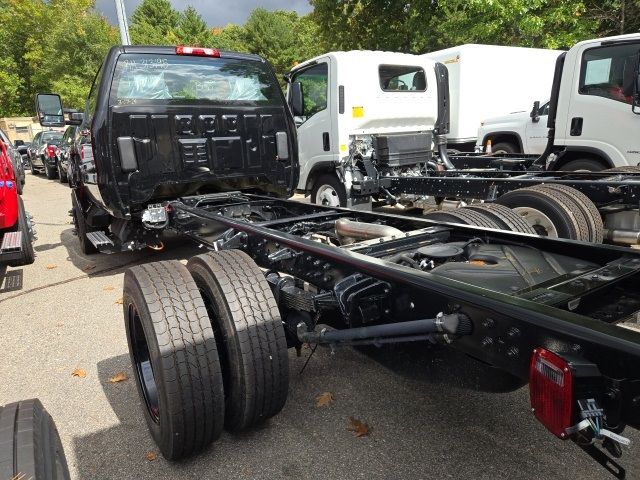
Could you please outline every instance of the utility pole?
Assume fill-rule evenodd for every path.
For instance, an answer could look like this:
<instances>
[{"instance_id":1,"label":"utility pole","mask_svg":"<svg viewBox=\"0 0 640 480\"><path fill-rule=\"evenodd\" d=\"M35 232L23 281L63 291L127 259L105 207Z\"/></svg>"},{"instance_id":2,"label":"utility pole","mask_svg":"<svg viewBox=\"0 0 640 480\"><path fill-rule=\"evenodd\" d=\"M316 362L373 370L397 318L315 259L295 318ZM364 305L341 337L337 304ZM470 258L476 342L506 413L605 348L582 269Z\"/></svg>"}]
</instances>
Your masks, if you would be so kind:
<instances>
[{"instance_id":1,"label":"utility pole","mask_svg":"<svg viewBox=\"0 0 640 480\"><path fill-rule=\"evenodd\" d=\"M129 34L128 23L124 4L124 0L114 0L115 2L116 9L118 21L120 32L121 41L122 45L130 45L131 43Z\"/></svg>"}]
</instances>

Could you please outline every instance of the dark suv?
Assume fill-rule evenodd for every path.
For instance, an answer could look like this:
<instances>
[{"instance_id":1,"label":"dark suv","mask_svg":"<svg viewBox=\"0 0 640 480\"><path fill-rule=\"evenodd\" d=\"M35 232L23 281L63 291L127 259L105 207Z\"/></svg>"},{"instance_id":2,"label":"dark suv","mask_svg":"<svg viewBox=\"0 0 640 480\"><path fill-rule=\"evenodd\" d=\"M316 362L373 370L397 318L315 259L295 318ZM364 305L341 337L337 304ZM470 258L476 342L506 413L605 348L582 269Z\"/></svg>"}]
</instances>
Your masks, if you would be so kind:
<instances>
[{"instance_id":1,"label":"dark suv","mask_svg":"<svg viewBox=\"0 0 640 480\"><path fill-rule=\"evenodd\" d=\"M61 143L63 135L61 132L51 131L47 131L36 134L28 150L29 163L33 174L45 173L48 179L55 179L57 175L57 167L56 152Z\"/></svg>"}]
</instances>

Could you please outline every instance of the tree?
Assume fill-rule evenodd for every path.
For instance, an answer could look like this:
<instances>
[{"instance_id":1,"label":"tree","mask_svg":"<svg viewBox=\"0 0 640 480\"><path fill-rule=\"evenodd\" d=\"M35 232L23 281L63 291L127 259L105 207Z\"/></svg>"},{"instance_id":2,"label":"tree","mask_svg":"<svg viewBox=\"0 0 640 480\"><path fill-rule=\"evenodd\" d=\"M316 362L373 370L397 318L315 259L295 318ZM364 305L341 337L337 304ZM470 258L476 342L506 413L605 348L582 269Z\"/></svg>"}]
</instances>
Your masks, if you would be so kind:
<instances>
[{"instance_id":1,"label":"tree","mask_svg":"<svg viewBox=\"0 0 640 480\"><path fill-rule=\"evenodd\" d=\"M222 28L212 28L211 33L210 44L206 45L206 46L223 50L227 50L241 52L249 52L249 49L245 41L245 29L241 26L233 24L229 24Z\"/></svg>"},{"instance_id":2,"label":"tree","mask_svg":"<svg viewBox=\"0 0 640 480\"><path fill-rule=\"evenodd\" d=\"M180 20L180 16L179 12L173 9L169 0L143 0L141 4L136 8L131 16L130 31L133 44L146 45L167 45L171 44L170 36L176 29Z\"/></svg>"},{"instance_id":3,"label":"tree","mask_svg":"<svg viewBox=\"0 0 640 480\"><path fill-rule=\"evenodd\" d=\"M211 43L212 34L202 18L193 7L189 6L185 11L180 14L175 33L175 44L192 45L204 46Z\"/></svg>"},{"instance_id":4,"label":"tree","mask_svg":"<svg viewBox=\"0 0 640 480\"><path fill-rule=\"evenodd\" d=\"M295 12L279 10L270 12L261 8L252 11L244 27L244 40L249 50L266 58L273 66L277 73L282 74L288 71L296 63L317 55L321 53L321 47L316 40L317 31L315 25L308 19L302 18Z\"/></svg>"},{"instance_id":5,"label":"tree","mask_svg":"<svg viewBox=\"0 0 640 480\"><path fill-rule=\"evenodd\" d=\"M312 17L319 27L320 37L323 46L328 50L342 49L346 50L359 49L395 51L419 53L430 50L435 43L432 25L439 1L427 0L310 0L314 8Z\"/></svg>"}]
</instances>

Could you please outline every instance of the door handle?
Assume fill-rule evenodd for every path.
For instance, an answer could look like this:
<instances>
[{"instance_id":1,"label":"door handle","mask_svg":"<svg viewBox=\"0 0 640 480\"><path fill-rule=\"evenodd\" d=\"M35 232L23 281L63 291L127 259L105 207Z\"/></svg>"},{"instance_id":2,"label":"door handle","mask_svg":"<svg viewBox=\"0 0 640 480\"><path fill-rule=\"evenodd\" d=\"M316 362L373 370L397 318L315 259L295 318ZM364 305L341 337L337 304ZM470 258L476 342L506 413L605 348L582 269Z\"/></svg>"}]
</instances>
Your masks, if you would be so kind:
<instances>
[{"instance_id":1,"label":"door handle","mask_svg":"<svg viewBox=\"0 0 640 480\"><path fill-rule=\"evenodd\" d=\"M330 141L329 132L323 132L322 136L323 144L323 150L326 151L330 151Z\"/></svg>"},{"instance_id":2,"label":"door handle","mask_svg":"<svg viewBox=\"0 0 640 480\"><path fill-rule=\"evenodd\" d=\"M574 117L571 121L570 135L573 136L581 136L583 124L583 118L581 117Z\"/></svg>"}]
</instances>

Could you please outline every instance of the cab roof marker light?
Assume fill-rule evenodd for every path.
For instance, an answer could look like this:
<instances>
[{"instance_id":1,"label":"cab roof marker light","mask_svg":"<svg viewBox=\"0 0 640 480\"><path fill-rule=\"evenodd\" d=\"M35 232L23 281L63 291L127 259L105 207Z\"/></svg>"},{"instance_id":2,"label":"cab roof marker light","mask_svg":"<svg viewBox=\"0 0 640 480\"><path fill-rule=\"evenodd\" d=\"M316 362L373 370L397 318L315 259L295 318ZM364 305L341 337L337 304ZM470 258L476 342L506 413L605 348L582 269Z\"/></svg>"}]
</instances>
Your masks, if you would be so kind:
<instances>
[{"instance_id":1,"label":"cab roof marker light","mask_svg":"<svg viewBox=\"0 0 640 480\"><path fill-rule=\"evenodd\" d=\"M179 55L204 56L218 58L220 58L220 51L216 49L210 48L197 47L183 46L176 46L176 54Z\"/></svg>"}]
</instances>

